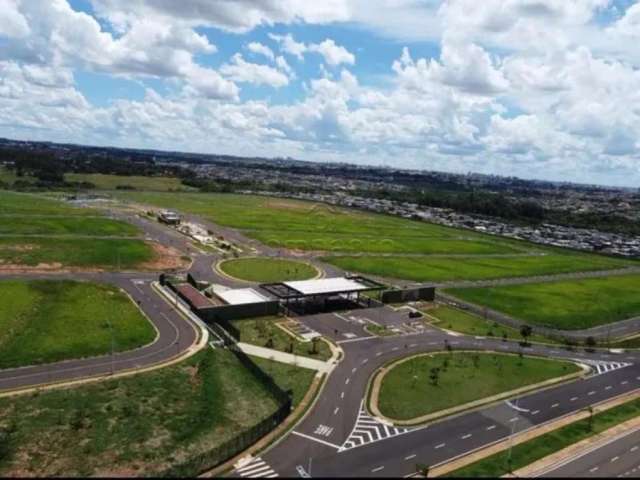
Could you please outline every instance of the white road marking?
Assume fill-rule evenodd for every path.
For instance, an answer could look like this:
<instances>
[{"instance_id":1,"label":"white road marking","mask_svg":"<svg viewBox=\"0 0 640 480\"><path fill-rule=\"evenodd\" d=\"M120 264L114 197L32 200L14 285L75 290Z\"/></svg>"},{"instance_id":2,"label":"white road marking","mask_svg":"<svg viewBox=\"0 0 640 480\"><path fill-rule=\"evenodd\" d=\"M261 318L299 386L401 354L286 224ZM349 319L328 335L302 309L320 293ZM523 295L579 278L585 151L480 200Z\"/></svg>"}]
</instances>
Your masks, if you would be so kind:
<instances>
[{"instance_id":1,"label":"white road marking","mask_svg":"<svg viewBox=\"0 0 640 480\"><path fill-rule=\"evenodd\" d=\"M600 467L596 466L592 468L588 471L591 473L592 473L598 470L599 468Z\"/></svg>"},{"instance_id":2,"label":"white road marking","mask_svg":"<svg viewBox=\"0 0 640 480\"><path fill-rule=\"evenodd\" d=\"M295 431L292 431L292 433L303 438L305 438L312 441L329 446L338 450L341 448L339 446L323 440Z\"/></svg>"},{"instance_id":3,"label":"white road marking","mask_svg":"<svg viewBox=\"0 0 640 480\"><path fill-rule=\"evenodd\" d=\"M348 385L350 380L348 377L345 381L345 385Z\"/></svg>"},{"instance_id":4,"label":"white road marking","mask_svg":"<svg viewBox=\"0 0 640 480\"><path fill-rule=\"evenodd\" d=\"M338 407L336 407L334 411L334 414L335 416L338 412L340 408Z\"/></svg>"},{"instance_id":5,"label":"white road marking","mask_svg":"<svg viewBox=\"0 0 640 480\"><path fill-rule=\"evenodd\" d=\"M368 358L365 358L362 362L362 364L366 364L368 362Z\"/></svg>"},{"instance_id":6,"label":"white road marking","mask_svg":"<svg viewBox=\"0 0 640 480\"><path fill-rule=\"evenodd\" d=\"M270 466L259 457L257 457L250 460L249 462L237 467L235 471L242 477L253 478L261 477L266 478L275 478L279 476Z\"/></svg>"},{"instance_id":7,"label":"white road marking","mask_svg":"<svg viewBox=\"0 0 640 480\"><path fill-rule=\"evenodd\" d=\"M551 405L551 408L555 408L559 406L559 403L555 403Z\"/></svg>"},{"instance_id":8,"label":"white road marking","mask_svg":"<svg viewBox=\"0 0 640 480\"><path fill-rule=\"evenodd\" d=\"M373 473L383 470L381 469L384 469L384 466L381 466L371 470L372 474Z\"/></svg>"},{"instance_id":9,"label":"white road marking","mask_svg":"<svg viewBox=\"0 0 640 480\"><path fill-rule=\"evenodd\" d=\"M617 456L613 457L610 461L612 463L617 461L618 459L619 461L619 457Z\"/></svg>"},{"instance_id":10,"label":"white road marking","mask_svg":"<svg viewBox=\"0 0 640 480\"><path fill-rule=\"evenodd\" d=\"M621 385L625 385L629 383L629 382L625 380L625 381L620 382Z\"/></svg>"},{"instance_id":11,"label":"white road marking","mask_svg":"<svg viewBox=\"0 0 640 480\"><path fill-rule=\"evenodd\" d=\"M510 419L509 422L514 422L518 420L518 417L514 417Z\"/></svg>"},{"instance_id":12,"label":"white road marking","mask_svg":"<svg viewBox=\"0 0 640 480\"><path fill-rule=\"evenodd\" d=\"M433 448L438 449L439 449L445 446L446 444L444 443L440 443L442 444L437 445Z\"/></svg>"},{"instance_id":13,"label":"white road marking","mask_svg":"<svg viewBox=\"0 0 640 480\"><path fill-rule=\"evenodd\" d=\"M595 394L597 392L595 391L591 391L587 393L589 394L587 395L591 396Z\"/></svg>"},{"instance_id":14,"label":"white road marking","mask_svg":"<svg viewBox=\"0 0 640 480\"><path fill-rule=\"evenodd\" d=\"M607 386L606 385L605 390L609 390L612 389L612 386Z\"/></svg>"},{"instance_id":15,"label":"white road marking","mask_svg":"<svg viewBox=\"0 0 640 480\"><path fill-rule=\"evenodd\" d=\"M356 372L357 370L357 368L353 368L352 370L352 374Z\"/></svg>"},{"instance_id":16,"label":"white road marking","mask_svg":"<svg viewBox=\"0 0 640 480\"><path fill-rule=\"evenodd\" d=\"M379 352L377 353L376 354L377 358L378 357L382 355L383 353L384 352Z\"/></svg>"},{"instance_id":17,"label":"white road marking","mask_svg":"<svg viewBox=\"0 0 640 480\"><path fill-rule=\"evenodd\" d=\"M634 452L634 451L638 450L639 447L637 446L635 446L631 448L630 451L630 452Z\"/></svg>"},{"instance_id":18,"label":"white road marking","mask_svg":"<svg viewBox=\"0 0 640 480\"><path fill-rule=\"evenodd\" d=\"M343 399L344 397L344 392L341 392L340 398Z\"/></svg>"},{"instance_id":19,"label":"white road marking","mask_svg":"<svg viewBox=\"0 0 640 480\"><path fill-rule=\"evenodd\" d=\"M380 422L375 418L369 415L364 409L362 402L360 408L356 422L352 431L347 439L339 449L339 453L354 448L380 441L406 433L412 429L395 427L384 424Z\"/></svg>"},{"instance_id":20,"label":"white road marking","mask_svg":"<svg viewBox=\"0 0 640 480\"><path fill-rule=\"evenodd\" d=\"M572 401L572 402L577 400L579 397L573 397L569 400L571 401Z\"/></svg>"},{"instance_id":21,"label":"white road marking","mask_svg":"<svg viewBox=\"0 0 640 480\"><path fill-rule=\"evenodd\" d=\"M536 415L540 412L539 410L535 410L531 412L531 415Z\"/></svg>"},{"instance_id":22,"label":"white road marking","mask_svg":"<svg viewBox=\"0 0 640 480\"><path fill-rule=\"evenodd\" d=\"M406 461L410 460L416 457L416 454L411 454L413 455L410 455L404 458L405 462Z\"/></svg>"},{"instance_id":23,"label":"white road marking","mask_svg":"<svg viewBox=\"0 0 640 480\"><path fill-rule=\"evenodd\" d=\"M492 430L496 428L496 425L492 425L486 428L487 432L488 431Z\"/></svg>"},{"instance_id":24,"label":"white road marking","mask_svg":"<svg viewBox=\"0 0 640 480\"><path fill-rule=\"evenodd\" d=\"M471 434L468 434L464 435L460 438L464 440L469 438L473 435Z\"/></svg>"}]
</instances>

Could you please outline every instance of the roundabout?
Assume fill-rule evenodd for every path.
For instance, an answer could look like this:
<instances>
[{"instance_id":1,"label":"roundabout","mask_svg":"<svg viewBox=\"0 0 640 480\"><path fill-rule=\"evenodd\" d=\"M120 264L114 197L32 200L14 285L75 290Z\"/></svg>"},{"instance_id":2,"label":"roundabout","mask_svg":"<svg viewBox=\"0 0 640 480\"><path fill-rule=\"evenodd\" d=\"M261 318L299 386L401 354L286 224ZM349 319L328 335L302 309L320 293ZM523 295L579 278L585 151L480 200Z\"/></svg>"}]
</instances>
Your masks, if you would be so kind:
<instances>
[{"instance_id":1,"label":"roundabout","mask_svg":"<svg viewBox=\"0 0 640 480\"><path fill-rule=\"evenodd\" d=\"M322 273L318 268L306 262L289 259L269 257L243 257L220 261L215 267L217 271L224 275L233 279L248 282L266 283L273 282L307 280L321 277Z\"/></svg>"}]
</instances>

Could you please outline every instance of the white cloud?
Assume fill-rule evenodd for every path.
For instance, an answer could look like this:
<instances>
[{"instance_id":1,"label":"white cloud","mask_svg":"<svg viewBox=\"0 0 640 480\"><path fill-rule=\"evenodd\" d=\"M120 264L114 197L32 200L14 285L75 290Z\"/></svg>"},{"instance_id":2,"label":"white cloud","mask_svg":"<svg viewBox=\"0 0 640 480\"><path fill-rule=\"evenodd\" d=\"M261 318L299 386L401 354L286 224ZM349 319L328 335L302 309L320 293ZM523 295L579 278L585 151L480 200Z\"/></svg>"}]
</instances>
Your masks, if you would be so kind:
<instances>
[{"instance_id":1,"label":"white cloud","mask_svg":"<svg viewBox=\"0 0 640 480\"><path fill-rule=\"evenodd\" d=\"M4 36L16 38L21 38L27 36L30 30L26 19L20 12L18 8L18 0L0 0L0 36Z\"/></svg>"},{"instance_id":2,"label":"white cloud","mask_svg":"<svg viewBox=\"0 0 640 480\"><path fill-rule=\"evenodd\" d=\"M337 66L343 63L353 65L355 62L355 56L343 47L335 44L334 40L330 39L325 39L324 41L318 44L313 44L308 47L308 51L320 53L324 58L326 63L331 66Z\"/></svg>"},{"instance_id":3,"label":"white cloud","mask_svg":"<svg viewBox=\"0 0 640 480\"><path fill-rule=\"evenodd\" d=\"M284 35L278 35L270 33L269 36L271 39L279 43L282 51L290 55L295 56L299 60L303 60L303 55L307 50L307 46L303 43L296 42L293 38L291 34Z\"/></svg>"},{"instance_id":4,"label":"white cloud","mask_svg":"<svg viewBox=\"0 0 640 480\"><path fill-rule=\"evenodd\" d=\"M266 57L272 61L274 61L274 54L272 50L267 46L258 42L251 42L245 47L250 51L255 54L262 55Z\"/></svg>"},{"instance_id":5,"label":"white cloud","mask_svg":"<svg viewBox=\"0 0 640 480\"><path fill-rule=\"evenodd\" d=\"M221 73L235 81L250 83L258 85L264 84L277 88L285 86L289 83L288 77L278 70L267 65L263 65L246 62L241 54L237 53L231 58L231 63L225 64L219 69Z\"/></svg>"}]
</instances>

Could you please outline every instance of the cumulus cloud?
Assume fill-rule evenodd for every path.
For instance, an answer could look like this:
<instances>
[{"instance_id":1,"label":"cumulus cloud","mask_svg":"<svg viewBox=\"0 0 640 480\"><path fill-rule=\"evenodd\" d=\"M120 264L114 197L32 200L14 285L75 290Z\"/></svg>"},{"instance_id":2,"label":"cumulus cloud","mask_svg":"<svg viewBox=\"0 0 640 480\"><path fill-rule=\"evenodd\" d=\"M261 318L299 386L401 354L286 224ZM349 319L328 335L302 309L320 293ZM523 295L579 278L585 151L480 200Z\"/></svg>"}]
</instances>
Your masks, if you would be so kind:
<instances>
[{"instance_id":1,"label":"cumulus cloud","mask_svg":"<svg viewBox=\"0 0 640 480\"><path fill-rule=\"evenodd\" d=\"M590 180L590 176L625 183L640 182L640 51L636 47L640 18L640 2L614 13L610 0L444 0L332 0L325 2L258 0L212 2L208 0L91 0L93 14L75 11L66 0L0 0L0 136L241 154L284 155L312 159L389 162L417 168L488 172ZM321 24L348 21L344 26L355 38L346 45L357 45L363 27L381 38L429 40L440 47L436 55L422 56L409 41L397 43L396 57L365 65L372 55L357 55L325 34L317 42L286 32L286 25ZM112 98L105 107L92 106L74 81L77 70L87 70L147 84L143 99ZM267 42L258 42L260 32L242 37L243 51L230 56L219 52L204 26L217 29L220 43L232 32L249 32L259 25L267 30ZM280 88L280 94L246 101L240 89L248 84ZM322 58L320 69L292 69L310 55ZM149 77L167 88L150 89ZM268 26L277 24L279 33L268 32Z\"/></svg>"},{"instance_id":2,"label":"cumulus cloud","mask_svg":"<svg viewBox=\"0 0 640 480\"><path fill-rule=\"evenodd\" d=\"M253 53L264 56L269 59L273 61L274 59L274 54L272 50L267 46L258 42L251 42L245 47Z\"/></svg>"},{"instance_id":3,"label":"cumulus cloud","mask_svg":"<svg viewBox=\"0 0 640 480\"><path fill-rule=\"evenodd\" d=\"M268 85L277 88L285 86L289 83L288 77L278 70L267 65L256 64L245 61L241 54L236 54L231 58L231 63L225 64L219 69L221 73L235 81L240 82L244 82L259 85Z\"/></svg>"},{"instance_id":4,"label":"cumulus cloud","mask_svg":"<svg viewBox=\"0 0 640 480\"><path fill-rule=\"evenodd\" d=\"M343 63L353 65L355 62L355 56L345 48L336 44L333 39L326 39L322 42L317 44L313 44L308 47L308 51L320 53L328 65L335 67Z\"/></svg>"}]
</instances>

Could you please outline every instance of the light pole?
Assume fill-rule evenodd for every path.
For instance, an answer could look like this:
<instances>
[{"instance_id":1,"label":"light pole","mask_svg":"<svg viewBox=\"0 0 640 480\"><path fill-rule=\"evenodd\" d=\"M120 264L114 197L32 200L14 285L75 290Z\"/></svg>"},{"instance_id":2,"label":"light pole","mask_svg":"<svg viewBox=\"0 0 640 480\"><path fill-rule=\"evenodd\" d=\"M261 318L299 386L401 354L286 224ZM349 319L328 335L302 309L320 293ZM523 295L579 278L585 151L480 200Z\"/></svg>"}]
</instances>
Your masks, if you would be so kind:
<instances>
[{"instance_id":1,"label":"light pole","mask_svg":"<svg viewBox=\"0 0 640 480\"><path fill-rule=\"evenodd\" d=\"M113 375L115 370L114 361L114 341L115 343L113 328L112 323L110 319L107 319L110 331L111 339L111 375Z\"/></svg>"},{"instance_id":2,"label":"light pole","mask_svg":"<svg viewBox=\"0 0 640 480\"><path fill-rule=\"evenodd\" d=\"M516 416L512 426L511 433L509 439L509 448L507 460L507 464L509 473L512 474L512 468L511 464L512 458L513 438L515 431L516 425L518 421L519 417L519 413L518 406L519 398L517 398L515 402L515 406Z\"/></svg>"}]
</instances>

